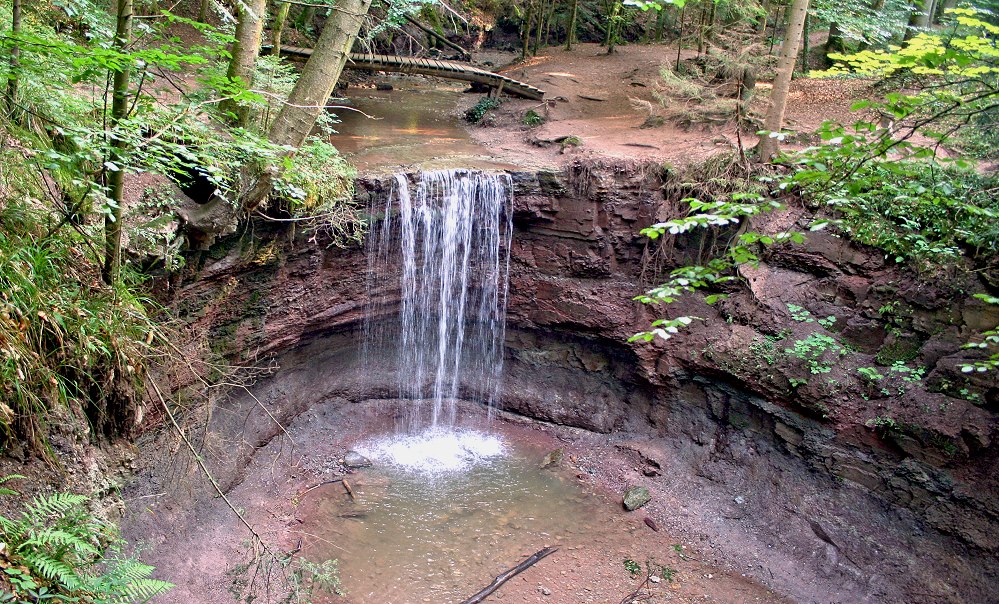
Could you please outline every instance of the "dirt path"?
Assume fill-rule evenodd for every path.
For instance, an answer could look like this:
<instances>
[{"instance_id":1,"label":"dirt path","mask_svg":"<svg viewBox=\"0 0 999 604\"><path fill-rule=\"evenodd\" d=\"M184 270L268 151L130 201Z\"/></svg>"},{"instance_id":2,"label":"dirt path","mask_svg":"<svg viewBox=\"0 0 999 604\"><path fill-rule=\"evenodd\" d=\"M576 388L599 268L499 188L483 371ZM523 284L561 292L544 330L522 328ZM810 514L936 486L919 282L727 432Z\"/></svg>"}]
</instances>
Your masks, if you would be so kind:
<instances>
[{"instance_id":1,"label":"dirt path","mask_svg":"<svg viewBox=\"0 0 999 604\"><path fill-rule=\"evenodd\" d=\"M659 161L680 164L701 160L721 150L737 148L739 142L735 127L729 125L685 128L669 123L654 127L643 127L649 115L647 102L656 107L660 102L654 94L662 65L671 65L676 59L676 48L667 46L626 45L610 56L597 44L579 44L571 53L559 48L547 48L524 64L514 65L499 71L544 89L548 105L521 99L506 99L486 126L469 127L473 137L501 161L528 167L559 166L578 156ZM792 83L787 118L787 128L805 132L816 129L824 120L853 120L850 109L853 99L868 96L867 83L860 81L833 81L798 79ZM543 125L531 129L523 124L523 114L532 109L547 119ZM754 106L763 110L768 102L769 86L762 82L757 89ZM578 147L554 142L563 137L577 137L581 143ZM744 147L752 147L758 139L754 134L742 133ZM462 109L474 105L478 97L468 97L461 102ZM682 56L689 59L695 52L685 50Z\"/></svg>"}]
</instances>

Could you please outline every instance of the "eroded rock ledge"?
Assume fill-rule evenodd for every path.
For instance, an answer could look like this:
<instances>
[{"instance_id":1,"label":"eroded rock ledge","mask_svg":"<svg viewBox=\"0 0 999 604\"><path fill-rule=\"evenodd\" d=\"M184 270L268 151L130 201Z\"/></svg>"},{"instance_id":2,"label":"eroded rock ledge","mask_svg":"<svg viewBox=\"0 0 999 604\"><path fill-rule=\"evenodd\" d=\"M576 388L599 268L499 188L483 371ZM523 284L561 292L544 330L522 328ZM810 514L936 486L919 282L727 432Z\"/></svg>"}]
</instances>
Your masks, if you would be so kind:
<instances>
[{"instance_id":1,"label":"eroded rock ledge","mask_svg":"<svg viewBox=\"0 0 999 604\"><path fill-rule=\"evenodd\" d=\"M992 376L967 378L956 370L961 345L976 331L993 327L999 316L960 293L982 288L970 272L927 283L885 263L880 253L823 233L810 234L805 245L775 249L758 268L742 270L745 283L717 308L686 300L668 312L703 317L688 333L664 343L628 344L626 339L662 312L631 300L666 269L692 262L703 242L683 239L661 248L649 248L638 230L677 211L662 195L663 173L617 165L579 164L564 174L514 172L515 207L503 407L516 413L633 442L663 470L658 480L710 504L699 512L707 537L733 563L746 564L757 578L803 602L984 602L999 599L999 476L995 475L999 388ZM217 352L253 359L275 358L283 370L258 385L254 394L281 421L289 421L316 403L331 400L355 401L388 396L395 379L356 354L365 311L366 260L362 249L339 250L276 235L217 245L196 280L178 290L176 305ZM256 402L235 398L216 422L217 431L239 433L243 447L220 472L234 485L250 453L279 433L272 419L251 411ZM844 354L826 373L815 374L786 350L815 332L832 336L844 346ZM897 362L928 369L922 381L864 381L856 369ZM792 206L758 223L757 228L774 232L806 225L806 210ZM365 203L386 193L388 180L360 181L358 197Z\"/></svg>"}]
</instances>

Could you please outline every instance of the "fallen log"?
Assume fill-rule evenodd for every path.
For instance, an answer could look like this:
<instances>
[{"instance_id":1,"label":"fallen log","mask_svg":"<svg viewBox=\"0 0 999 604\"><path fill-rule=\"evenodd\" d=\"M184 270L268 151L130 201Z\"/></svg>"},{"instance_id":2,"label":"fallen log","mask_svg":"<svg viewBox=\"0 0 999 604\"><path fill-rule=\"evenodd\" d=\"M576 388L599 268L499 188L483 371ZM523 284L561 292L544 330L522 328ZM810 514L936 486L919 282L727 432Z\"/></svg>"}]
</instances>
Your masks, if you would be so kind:
<instances>
[{"instance_id":1,"label":"fallen log","mask_svg":"<svg viewBox=\"0 0 999 604\"><path fill-rule=\"evenodd\" d=\"M478 604L482 602L500 587L507 581L525 570L544 558L558 550L558 547L545 547L519 564L495 577L490 584L467 600L465 600L460 604Z\"/></svg>"}]
</instances>

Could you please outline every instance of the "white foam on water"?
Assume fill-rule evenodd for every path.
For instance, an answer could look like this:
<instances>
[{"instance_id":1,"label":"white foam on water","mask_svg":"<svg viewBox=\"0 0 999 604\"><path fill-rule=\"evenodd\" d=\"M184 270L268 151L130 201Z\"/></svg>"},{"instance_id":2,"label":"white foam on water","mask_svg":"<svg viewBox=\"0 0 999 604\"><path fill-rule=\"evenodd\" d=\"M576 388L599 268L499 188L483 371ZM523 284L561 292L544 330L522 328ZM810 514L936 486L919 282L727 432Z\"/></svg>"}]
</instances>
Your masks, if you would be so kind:
<instances>
[{"instance_id":1,"label":"white foam on water","mask_svg":"<svg viewBox=\"0 0 999 604\"><path fill-rule=\"evenodd\" d=\"M358 452L379 463L396 467L408 471L428 474L460 471L505 455L508 446L498 436L471 430L432 429L413 435L394 435L381 438L357 447Z\"/></svg>"}]
</instances>

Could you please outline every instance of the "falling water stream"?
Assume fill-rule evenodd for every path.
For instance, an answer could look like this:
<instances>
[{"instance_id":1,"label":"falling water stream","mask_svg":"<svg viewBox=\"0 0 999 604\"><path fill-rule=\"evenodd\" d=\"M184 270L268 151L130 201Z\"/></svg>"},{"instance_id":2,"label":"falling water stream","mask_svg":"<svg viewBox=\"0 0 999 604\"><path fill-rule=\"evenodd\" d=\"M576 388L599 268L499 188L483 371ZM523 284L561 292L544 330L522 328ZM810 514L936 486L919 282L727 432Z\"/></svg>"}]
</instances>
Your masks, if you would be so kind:
<instances>
[{"instance_id":1,"label":"falling water stream","mask_svg":"<svg viewBox=\"0 0 999 604\"><path fill-rule=\"evenodd\" d=\"M470 415L486 416L500 394L512 220L511 184L509 175L466 171L423 172L412 186L407 176L394 176L390 193L371 213L374 219L368 242L369 302L363 349L365 367L395 376L391 399L404 401L395 433L376 435L358 442L356 449L374 461L374 466L351 476L355 498L334 489L310 502L304 526L319 537L307 547L310 557L340 557L343 579L352 602L404 604L411 602L459 602L482 587L496 573L542 547L593 534L593 519L601 516L569 477L539 466L545 450L506 437Z\"/></svg>"},{"instance_id":2,"label":"falling water stream","mask_svg":"<svg viewBox=\"0 0 999 604\"><path fill-rule=\"evenodd\" d=\"M412 434L424 429L447 429L455 424L455 402L459 395L468 400L481 401L489 407L496 401L502 373L510 241L512 232L511 188L509 175L454 170L421 173L413 192L405 175L397 175L382 208L371 208L382 219L372 227L369 237L369 278L370 306L366 316L375 318L366 328L364 349L369 356L373 350L382 359L394 357L398 398L413 401L401 431Z\"/></svg>"}]
</instances>

